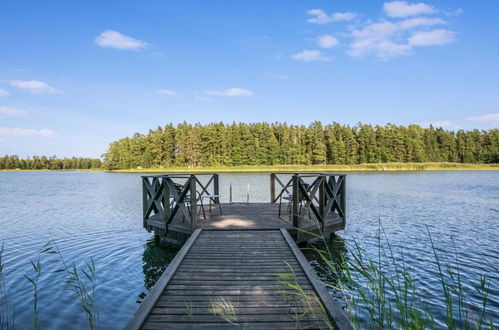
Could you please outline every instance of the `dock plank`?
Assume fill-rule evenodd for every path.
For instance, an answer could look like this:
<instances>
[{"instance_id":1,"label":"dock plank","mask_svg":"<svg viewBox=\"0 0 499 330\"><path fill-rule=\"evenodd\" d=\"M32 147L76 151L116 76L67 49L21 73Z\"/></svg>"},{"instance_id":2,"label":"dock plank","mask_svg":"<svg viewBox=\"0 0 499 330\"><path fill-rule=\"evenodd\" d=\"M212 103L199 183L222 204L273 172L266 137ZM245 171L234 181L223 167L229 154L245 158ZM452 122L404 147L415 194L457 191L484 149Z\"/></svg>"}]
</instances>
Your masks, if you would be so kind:
<instances>
[{"instance_id":1,"label":"dock plank","mask_svg":"<svg viewBox=\"0 0 499 330\"><path fill-rule=\"evenodd\" d=\"M237 328L254 329L288 329L307 328L322 329L333 328L350 329L347 325L333 321L327 307L333 303L329 296L325 296L317 288L318 284L315 278L310 278L309 269L303 267L303 261L297 253L301 253L285 229L279 230L198 230L189 239L177 256L148 295L128 325L126 329L157 329L200 328L233 329ZM296 295L297 291L289 285L297 284L301 287L304 296ZM341 317L336 308L334 317Z\"/></svg>"}]
</instances>

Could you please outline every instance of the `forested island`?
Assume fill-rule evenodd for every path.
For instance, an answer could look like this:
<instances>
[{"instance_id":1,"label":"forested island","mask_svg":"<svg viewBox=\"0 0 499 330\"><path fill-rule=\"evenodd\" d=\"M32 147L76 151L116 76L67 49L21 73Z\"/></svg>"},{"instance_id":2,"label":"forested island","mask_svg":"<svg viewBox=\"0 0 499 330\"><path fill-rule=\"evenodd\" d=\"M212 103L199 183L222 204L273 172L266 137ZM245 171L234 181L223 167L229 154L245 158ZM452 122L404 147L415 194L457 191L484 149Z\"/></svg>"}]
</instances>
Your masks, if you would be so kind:
<instances>
[{"instance_id":1,"label":"forested island","mask_svg":"<svg viewBox=\"0 0 499 330\"><path fill-rule=\"evenodd\" d=\"M175 126L171 124L150 131L146 134L135 133L132 137L126 137L110 143L108 150L102 155L103 160L88 158L63 158L39 156L23 159L13 155L0 157L0 169L43 170L102 169L114 170L129 169L200 167L272 166L283 165L348 165L390 163L418 163L429 162L436 163L495 164L499 163L499 129L477 130L467 131L463 130L451 131L434 127L424 128L418 125L400 126L392 124L380 125L359 124L352 126L335 123L325 125L317 121L307 126L282 123L212 123L207 125L182 123Z\"/></svg>"},{"instance_id":2,"label":"forested island","mask_svg":"<svg viewBox=\"0 0 499 330\"><path fill-rule=\"evenodd\" d=\"M104 161L103 166L109 169L234 166L269 165L329 165L340 164L349 165L371 163L442 162L465 163L499 163L499 129L464 131L466 130L450 131L435 127L423 128L418 125L400 126L389 124L383 126L363 124L352 126L335 123L325 125L317 121L307 126L282 123L234 123L230 124L212 123L207 125L182 123L175 126L171 124L150 131L146 134L138 133L111 143L107 152L103 155Z\"/></svg>"}]
</instances>

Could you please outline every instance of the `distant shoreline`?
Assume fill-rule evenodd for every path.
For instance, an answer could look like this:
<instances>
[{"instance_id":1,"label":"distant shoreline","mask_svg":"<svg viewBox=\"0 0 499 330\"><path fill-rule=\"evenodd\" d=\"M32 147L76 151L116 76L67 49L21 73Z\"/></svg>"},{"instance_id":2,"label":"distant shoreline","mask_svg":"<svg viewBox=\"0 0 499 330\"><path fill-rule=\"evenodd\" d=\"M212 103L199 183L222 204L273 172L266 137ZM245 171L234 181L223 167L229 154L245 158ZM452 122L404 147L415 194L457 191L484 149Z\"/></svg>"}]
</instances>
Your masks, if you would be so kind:
<instances>
[{"instance_id":1,"label":"distant shoreline","mask_svg":"<svg viewBox=\"0 0 499 330\"><path fill-rule=\"evenodd\" d=\"M405 171L436 171L459 170L499 170L499 164L474 164L452 163L372 163L370 164L342 165L294 165L240 166L228 167L224 166L210 167L190 167L150 168L122 169L111 170L103 169L82 169L60 170L0 170L0 172L53 172L57 171L68 172L99 172L103 171L115 173L205 173L209 172L228 173L249 173L282 172L382 172Z\"/></svg>"}]
</instances>

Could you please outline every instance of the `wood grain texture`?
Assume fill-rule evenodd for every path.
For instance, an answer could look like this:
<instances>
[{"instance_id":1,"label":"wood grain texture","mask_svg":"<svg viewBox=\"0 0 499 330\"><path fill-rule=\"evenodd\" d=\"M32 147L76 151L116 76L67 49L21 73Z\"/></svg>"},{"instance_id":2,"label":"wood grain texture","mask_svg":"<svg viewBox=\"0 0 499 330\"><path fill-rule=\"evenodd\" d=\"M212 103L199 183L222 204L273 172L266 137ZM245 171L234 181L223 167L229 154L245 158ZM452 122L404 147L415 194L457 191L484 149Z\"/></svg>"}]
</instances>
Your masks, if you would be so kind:
<instances>
[{"instance_id":1,"label":"wood grain texture","mask_svg":"<svg viewBox=\"0 0 499 330\"><path fill-rule=\"evenodd\" d=\"M146 298L126 329L212 328L217 329L231 328L260 329L298 329L303 328L326 329L335 324L341 327L342 323L333 321L324 306L330 303L329 299L326 303L316 287L322 284L310 279L310 269L304 268L299 256L304 257L291 239L293 246L289 242L289 234L284 230L211 230L207 231L198 229L194 233L168 268ZM293 285L298 285L303 295L298 295Z\"/></svg>"}]
</instances>

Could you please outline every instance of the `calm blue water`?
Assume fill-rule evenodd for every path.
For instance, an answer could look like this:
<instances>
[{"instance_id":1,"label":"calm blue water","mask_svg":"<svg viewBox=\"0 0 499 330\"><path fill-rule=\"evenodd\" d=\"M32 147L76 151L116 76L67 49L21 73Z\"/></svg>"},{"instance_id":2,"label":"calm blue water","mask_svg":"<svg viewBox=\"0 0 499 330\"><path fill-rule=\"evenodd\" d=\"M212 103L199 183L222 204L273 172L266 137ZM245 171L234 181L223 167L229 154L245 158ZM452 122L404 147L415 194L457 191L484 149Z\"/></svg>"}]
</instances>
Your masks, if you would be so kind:
<instances>
[{"instance_id":1,"label":"calm blue water","mask_svg":"<svg viewBox=\"0 0 499 330\"><path fill-rule=\"evenodd\" d=\"M62 286L63 274L50 271L61 267L56 254L40 254L47 242L54 240L58 245L66 262L74 262L81 266L92 257L97 268L96 295L101 329L122 328L145 293L176 253L175 248L166 249L156 246L150 235L142 228L140 175L84 172L0 172L0 242L4 242L5 282L9 303L15 310L15 328L29 328L32 323L33 306L32 287L23 275L33 276L30 260L41 258L42 270L39 287L40 322L42 328L80 329L86 326L86 320L77 298ZM445 308L438 298L439 286L431 248L425 226L429 227L438 249L442 252L453 252L452 236L457 247L465 289L472 295L481 273L492 276L489 309L498 324L499 304L499 171L456 171L449 172L372 173L348 175L347 188L348 217L346 230L340 234L348 246L355 239L370 253L377 253L377 233L380 219L395 250L395 259L401 260L400 246L404 248L404 257L406 265L423 288L426 298L434 310L444 312ZM269 201L269 175L257 174L225 174L220 177L222 201L228 201L228 187L232 182L235 201L246 201L249 182L250 201Z\"/></svg>"}]
</instances>

